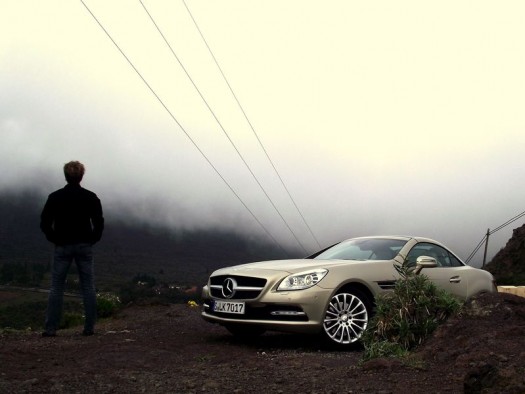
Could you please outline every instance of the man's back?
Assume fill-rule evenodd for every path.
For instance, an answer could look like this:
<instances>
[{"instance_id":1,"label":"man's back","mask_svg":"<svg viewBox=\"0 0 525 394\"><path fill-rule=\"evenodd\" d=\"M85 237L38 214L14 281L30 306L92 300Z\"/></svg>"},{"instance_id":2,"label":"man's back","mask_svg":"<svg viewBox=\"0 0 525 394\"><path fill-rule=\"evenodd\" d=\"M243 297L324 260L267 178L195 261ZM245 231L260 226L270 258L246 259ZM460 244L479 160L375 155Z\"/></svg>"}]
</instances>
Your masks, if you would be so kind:
<instances>
[{"instance_id":1,"label":"man's back","mask_svg":"<svg viewBox=\"0 0 525 394\"><path fill-rule=\"evenodd\" d=\"M81 243L86 243L93 244L99 241L102 234L104 223L101 204L96 194L84 188L77 184L69 184L62 188L50 194L42 212L41 219L41 228L49 241L57 245L63 245Z\"/></svg>"}]
</instances>

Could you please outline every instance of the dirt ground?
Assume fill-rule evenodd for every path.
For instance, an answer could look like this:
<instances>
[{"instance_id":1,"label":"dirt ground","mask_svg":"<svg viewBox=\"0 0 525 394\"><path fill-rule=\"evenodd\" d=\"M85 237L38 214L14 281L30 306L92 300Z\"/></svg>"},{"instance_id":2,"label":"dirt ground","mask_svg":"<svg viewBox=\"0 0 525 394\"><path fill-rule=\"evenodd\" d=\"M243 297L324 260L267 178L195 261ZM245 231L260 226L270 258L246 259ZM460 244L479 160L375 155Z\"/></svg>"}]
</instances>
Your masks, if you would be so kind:
<instances>
[{"instance_id":1,"label":"dirt ground","mask_svg":"<svg viewBox=\"0 0 525 394\"><path fill-rule=\"evenodd\" d=\"M451 319L408 360L378 359L361 364L362 350L335 351L324 347L317 337L274 333L267 333L252 343L237 342L224 328L202 321L199 309L183 305L132 306L125 309L115 318L99 322L96 336L82 337L79 329L62 330L56 338L41 338L37 332L3 334L0 338L0 393L220 393L363 393L482 393L525 393L525 298L507 294L483 295L469 303L461 316Z\"/></svg>"}]
</instances>

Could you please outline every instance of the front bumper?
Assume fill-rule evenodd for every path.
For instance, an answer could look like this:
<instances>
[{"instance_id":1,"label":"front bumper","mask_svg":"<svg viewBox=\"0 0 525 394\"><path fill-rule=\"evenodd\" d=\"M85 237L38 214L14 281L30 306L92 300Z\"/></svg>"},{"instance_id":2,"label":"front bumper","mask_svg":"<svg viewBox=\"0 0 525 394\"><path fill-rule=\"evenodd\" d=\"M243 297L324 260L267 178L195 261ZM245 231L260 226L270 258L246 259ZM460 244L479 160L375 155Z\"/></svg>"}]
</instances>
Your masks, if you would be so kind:
<instances>
[{"instance_id":1,"label":"front bumper","mask_svg":"<svg viewBox=\"0 0 525 394\"><path fill-rule=\"evenodd\" d=\"M257 299L247 300L234 300L245 303L245 313L241 315L215 312L212 307L214 302L219 299L210 296L206 286L203 290L204 304L202 314L203 319L209 322L225 325L232 324L242 324L263 326L268 330L301 333L321 333L325 311L334 290L319 288L318 285L308 289L284 292L271 291L262 294Z\"/></svg>"}]
</instances>

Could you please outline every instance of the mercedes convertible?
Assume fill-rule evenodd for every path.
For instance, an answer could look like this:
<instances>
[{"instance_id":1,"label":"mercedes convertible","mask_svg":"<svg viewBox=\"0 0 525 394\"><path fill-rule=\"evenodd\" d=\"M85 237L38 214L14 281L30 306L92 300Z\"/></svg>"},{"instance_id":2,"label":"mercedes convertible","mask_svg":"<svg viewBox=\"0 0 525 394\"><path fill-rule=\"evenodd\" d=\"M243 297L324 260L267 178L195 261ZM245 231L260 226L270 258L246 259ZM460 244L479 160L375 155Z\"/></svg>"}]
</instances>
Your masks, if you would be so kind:
<instances>
[{"instance_id":1,"label":"mercedes convertible","mask_svg":"<svg viewBox=\"0 0 525 394\"><path fill-rule=\"evenodd\" d=\"M497 291L492 275L486 271L466 265L455 254L442 244L427 238L399 236L377 236L356 238L343 241L303 259L258 262L222 268L212 273L203 289L203 307L202 316L206 321L222 325L234 335L244 337L259 335L268 330L301 333L322 334L331 343L344 346L351 345L359 340L366 328L373 313L376 297L382 293L392 291L399 276L394 264L408 263L420 274L424 274L436 285L462 300L466 300L480 293Z\"/></svg>"}]
</instances>

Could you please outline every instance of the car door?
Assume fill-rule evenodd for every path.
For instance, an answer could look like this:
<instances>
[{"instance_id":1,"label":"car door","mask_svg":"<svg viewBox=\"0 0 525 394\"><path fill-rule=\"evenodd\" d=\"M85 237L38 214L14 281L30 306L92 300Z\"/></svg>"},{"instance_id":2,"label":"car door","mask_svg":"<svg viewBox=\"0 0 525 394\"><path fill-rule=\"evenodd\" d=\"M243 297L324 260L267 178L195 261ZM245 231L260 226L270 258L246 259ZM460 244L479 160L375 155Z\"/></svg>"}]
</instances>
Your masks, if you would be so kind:
<instances>
[{"instance_id":1,"label":"car door","mask_svg":"<svg viewBox=\"0 0 525 394\"><path fill-rule=\"evenodd\" d=\"M469 267L465 266L452 254L447 250L438 245L423 242L415 245L407 255L407 259L411 265L415 266L417 258L421 256L427 256L436 259L438 266L433 268L426 268L421 271L421 274L425 275L435 284L439 287L444 289L450 293L463 300L467 299L469 295Z\"/></svg>"}]
</instances>

